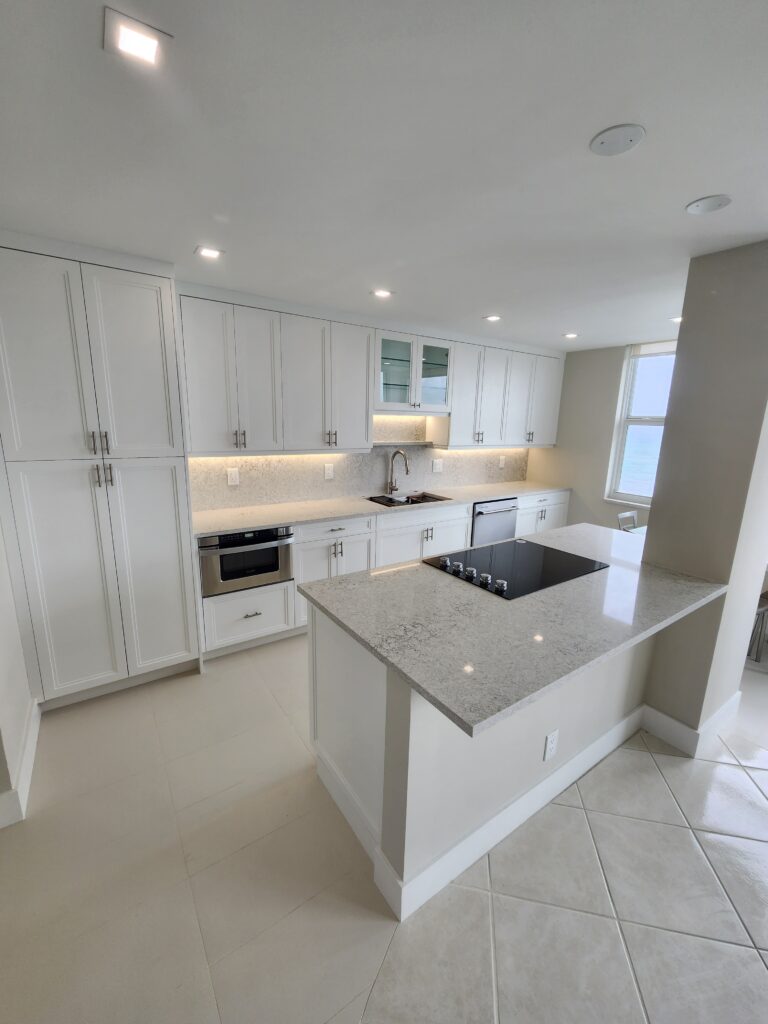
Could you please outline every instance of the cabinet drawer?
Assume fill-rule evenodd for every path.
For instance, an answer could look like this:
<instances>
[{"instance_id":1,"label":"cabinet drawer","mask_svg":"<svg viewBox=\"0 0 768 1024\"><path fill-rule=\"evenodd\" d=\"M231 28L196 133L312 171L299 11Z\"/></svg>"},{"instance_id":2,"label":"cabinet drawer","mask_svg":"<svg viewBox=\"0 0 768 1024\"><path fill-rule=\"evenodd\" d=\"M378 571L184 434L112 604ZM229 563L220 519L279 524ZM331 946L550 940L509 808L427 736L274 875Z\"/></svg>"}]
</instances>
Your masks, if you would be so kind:
<instances>
[{"instance_id":1,"label":"cabinet drawer","mask_svg":"<svg viewBox=\"0 0 768 1024\"><path fill-rule=\"evenodd\" d=\"M208 651L258 638L272 633L291 628L294 622L294 583L292 581L203 599L205 632L205 646Z\"/></svg>"},{"instance_id":2,"label":"cabinet drawer","mask_svg":"<svg viewBox=\"0 0 768 1024\"><path fill-rule=\"evenodd\" d=\"M542 493L534 493L522 495L518 498L518 505L519 509L523 509L540 507L546 505L562 503L568 501L570 492L566 490L550 491Z\"/></svg>"},{"instance_id":3,"label":"cabinet drawer","mask_svg":"<svg viewBox=\"0 0 768 1024\"><path fill-rule=\"evenodd\" d=\"M360 516L358 517L303 524L294 528L294 537L296 543L308 541L326 539L330 540L339 539L349 535L369 533L373 528L373 517Z\"/></svg>"},{"instance_id":4,"label":"cabinet drawer","mask_svg":"<svg viewBox=\"0 0 768 1024\"><path fill-rule=\"evenodd\" d=\"M380 514L377 518L377 532L391 532L407 526L431 526L438 522L460 519L470 515L470 505L446 505L439 503L427 503L417 507L393 511L386 514Z\"/></svg>"}]
</instances>

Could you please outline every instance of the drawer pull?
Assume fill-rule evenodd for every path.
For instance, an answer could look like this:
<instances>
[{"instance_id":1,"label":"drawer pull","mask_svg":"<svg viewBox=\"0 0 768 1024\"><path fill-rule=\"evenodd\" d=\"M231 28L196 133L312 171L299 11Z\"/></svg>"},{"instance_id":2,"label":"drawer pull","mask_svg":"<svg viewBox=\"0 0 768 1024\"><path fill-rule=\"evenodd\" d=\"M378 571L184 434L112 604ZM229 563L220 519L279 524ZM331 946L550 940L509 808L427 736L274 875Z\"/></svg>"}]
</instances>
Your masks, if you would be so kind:
<instances>
[{"instance_id":1,"label":"drawer pull","mask_svg":"<svg viewBox=\"0 0 768 1024\"><path fill-rule=\"evenodd\" d=\"M245 613L243 617L245 619L247 619L253 617L260 616L262 613L259 611L253 611L255 612Z\"/></svg>"},{"instance_id":2,"label":"drawer pull","mask_svg":"<svg viewBox=\"0 0 768 1024\"><path fill-rule=\"evenodd\" d=\"M338 532L343 531L347 528L343 527L334 527L336 528L331 528L330 527L329 532Z\"/></svg>"}]
</instances>

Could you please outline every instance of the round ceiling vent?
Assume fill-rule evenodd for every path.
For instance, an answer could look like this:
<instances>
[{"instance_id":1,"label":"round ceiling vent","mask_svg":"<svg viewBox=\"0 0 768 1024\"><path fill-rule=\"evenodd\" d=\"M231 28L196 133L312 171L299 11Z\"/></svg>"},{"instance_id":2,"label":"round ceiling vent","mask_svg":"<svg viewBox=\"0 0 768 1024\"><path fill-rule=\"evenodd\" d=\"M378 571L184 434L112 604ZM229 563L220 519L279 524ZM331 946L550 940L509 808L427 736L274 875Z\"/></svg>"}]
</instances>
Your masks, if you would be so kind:
<instances>
[{"instance_id":1,"label":"round ceiling vent","mask_svg":"<svg viewBox=\"0 0 768 1024\"><path fill-rule=\"evenodd\" d=\"M714 212L723 208L731 203L731 197L725 194L718 194L699 198L686 205L685 209L689 214L698 215Z\"/></svg>"},{"instance_id":2,"label":"round ceiling vent","mask_svg":"<svg viewBox=\"0 0 768 1024\"><path fill-rule=\"evenodd\" d=\"M643 126L638 124L622 124L610 127L600 132L590 141L589 148L593 153L603 156L615 156L626 152L632 149L644 139L646 132Z\"/></svg>"}]
</instances>

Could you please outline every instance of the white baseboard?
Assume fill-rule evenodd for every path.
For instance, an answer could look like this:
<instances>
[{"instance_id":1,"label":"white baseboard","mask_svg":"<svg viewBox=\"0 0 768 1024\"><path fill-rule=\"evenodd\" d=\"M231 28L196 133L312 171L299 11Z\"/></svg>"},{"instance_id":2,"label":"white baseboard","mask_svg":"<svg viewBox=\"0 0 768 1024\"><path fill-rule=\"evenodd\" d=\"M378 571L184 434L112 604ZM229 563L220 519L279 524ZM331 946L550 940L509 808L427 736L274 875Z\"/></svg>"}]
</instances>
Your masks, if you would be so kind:
<instances>
[{"instance_id":1,"label":"white baseboard","mask_svg":"<svg viewBox=\"0 0 768 1024\"><path fill-rule=\"evenodd\" d=\"M368 855L375 863L376 855L379 850L380 834L367 816L349 783L328 755L315 744L318 776L332 797Z\"/></svg>"},{"instance_id":2,"label":"white baseboard","mask_svg":"<svg viewBox=\"0 0 768 1024\"><path fill-rule=\"evenodd\" d=\"M25 817L32 777L41 716L38 704L33 702L30 705L20 757L13 788L0 795L0 828L16 823Z\"/></svg>"},{"instance_id":3,"label":"white baseboard","mask_svg":"<svg viewBox=\"0 0 768 1024\"><path fill-rule=\"evenodd\" d=\"M642 726L656 737L665 741L691 757L695 756L700 745L704 740L720 729L738 713L742 691L738 691L697 729L691 727L652 707L644 704Z\"/></svg>"}]
</instances>

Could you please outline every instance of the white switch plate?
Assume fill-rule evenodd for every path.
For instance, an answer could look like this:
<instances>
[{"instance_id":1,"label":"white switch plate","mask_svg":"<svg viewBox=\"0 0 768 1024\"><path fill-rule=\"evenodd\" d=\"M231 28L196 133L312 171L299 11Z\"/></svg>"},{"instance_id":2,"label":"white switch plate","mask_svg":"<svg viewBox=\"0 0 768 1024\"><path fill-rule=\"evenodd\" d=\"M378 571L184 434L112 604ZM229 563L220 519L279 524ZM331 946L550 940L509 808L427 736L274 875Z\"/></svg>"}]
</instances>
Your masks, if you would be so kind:
<instances>
[{"instance_id":1,"label":"white switch plate","mask_svg":"<svg viewBox=\"0 0 768 1024\"><path fill-rule=\"evenodd\" d=\"M239 468L231 468L227 470L227 484L230 486L239 486Z\"/></svg>"},{"instance_id":2,"label":"white switch plate","mask_svg":"<svg viewBox=\"0 0 768 1024\"><path fill-rule=\"evenodd\" d=\"M432 473L443 473L443 459L439 458L432 460Z\"/></svg>"},{"instance_id":3,"label":"white switch plate","mask_svg":"<svg viewBox=\"0 0 768 1024\"><path fill-rule=\"evenodd\" d=\"M324 464L324 474L325 480L332 480L334 477L334 468L333 464Z\"/></svg>"},{"instance_id":4,"label":"white switch plate","mask_svg":"<svg viewBox=\"0 0 768 1024\"><path fill-rule=\"evenodd\" d=\"M546 736L544 752L544 761L548 761L555 756L557 749L559 734L559 730L555 730Z\"/></svg>"},{"instance_id":5,"label":"white switch plate","mask_svg":"<svg viewBox=\"0 0 768 1024\"><path fill-rule=\"evenodd\" d=\"M505 456L500 454L499 459L499 468L503 468L505 465Z\"/></svg>"}]
</instances>

